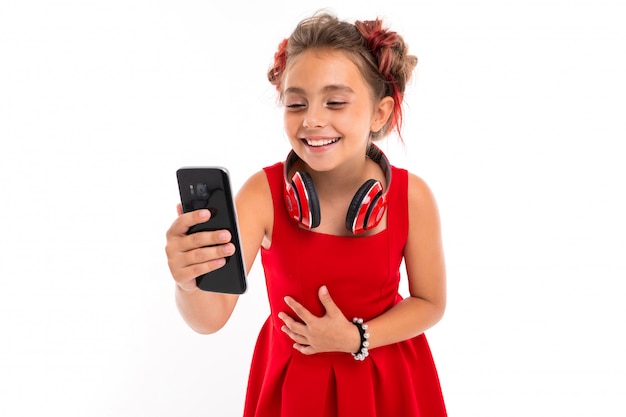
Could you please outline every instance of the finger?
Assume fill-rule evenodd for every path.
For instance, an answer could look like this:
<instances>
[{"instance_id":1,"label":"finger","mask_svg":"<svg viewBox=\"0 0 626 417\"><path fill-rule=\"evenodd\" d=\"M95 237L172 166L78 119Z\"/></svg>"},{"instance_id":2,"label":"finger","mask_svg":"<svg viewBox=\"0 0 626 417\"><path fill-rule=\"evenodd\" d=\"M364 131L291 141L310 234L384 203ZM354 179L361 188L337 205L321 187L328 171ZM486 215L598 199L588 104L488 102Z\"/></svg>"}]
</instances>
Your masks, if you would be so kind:
<instances>
[{"instance_id":1,"label":"finger","mask_svg":"<svg viewBox=\"0 0 626 417\"><path fill-rule=\"evenodd\" d=\"M279 312L278 316L283 322L289 331L295 334L301 335L304 337L307 333L307 327L305 324L298 322L291 317L287 314L283 312Z\"/></svg>"},{"instance_id":2,"label":"finger","mask_svg":"<svg viewBox=\"0 0 626 417\"><path fill-rule=\"evenodd\" d=\"M343 317L343 314L337 306L330 295L328 290L326 286L323 286L319 288L318 296L321 302L325 309L327 315L331 315L341 314Z\"/></svg>"},{"instance_id":3,"label":"finger","mask_svg":"<svg viewBox=\"0 0 626 417\"><path fill-rule=\"evenodd\" d=\"M174 279L181 288L188 289L195 287L195 279L200 276L213 271L222 267L225 265L225 258L221 258L215 260L199 264L192 265L177 269L175 274L173 273Z\"/></svg>"},{"instance_id":4,"label":"finger","mask_svg":"<svg viewBox=\"0 0 626 417\"><path fill-rule=\"evenodd\" d=\"M220 230L218 231L214 231L198 232L183 236L176 239L179 251L184 252L207 247L216 247L228 243L233 238L228 230Z\"/></svg>"},{"instance_id":5,"label":"finger","mask_svg":"<svg viewBox=\"0 0 626 417\"><path fill-rule=\"evenodd\" d=\"M292 298L288 296L284 298L285 302L296 314L305 324L311 323L313 319L318 318L312 314L303 306Z\"/></svg>"},{"instance_id":6,"label":"finger","mask_svg":"<svg viewBox=\"0 0 626 417\"><path fill-rule=\"evenodd\" d=\"M168 265L173 272L179 269L190 267L196 265L213 262L232 255L235 251L235 246L231 243L222 245L198 248L184 252L175 252L168 256Z\"/></svg>"},{"instance_id":7,"label":"finger","mask_svg":"<svg viewBox=\"0 0 626 417\"><path fill-rule=\"evenodd\" d=\"M182 207L181 203L178 203L177 206L177 212L178 216L181 216L183 214Z\"/></svg>"},{"instance_id":8,"label":"finger","mask_svg":"<svg viewBox=\"0 0 626 417\"><path fill-rule=\"evenodd\" d=\"M294 343L293 348L297 350L301 353L305 355L312 355L318 352L311 346L304 344Z\"/></svg>"},{"instance_id":9,"label":"finger","mask_svg":"<svg viewBox=\"0 0 626 417\"><path fill-rule=\"evenodd\" d=\"M284 324L281 328L282 331L292 339L296 343L305 345L308 344L308 340L306 337L291 330L285 325Z\"/></svg>"},{"instance_id":10,"label":"finger","mask_svg":"<svg viewBox=\"0 0 626 417\"><path fill-rule=\"evenodd\" d=\"M235 251L235 246L231 243L226 243L228 244L215 246L203 247L188 251L183 253L181 258L183 263L181 267L204 263L233 255Z\"/></svg>"},{"instance_id":11,"label":"finger","mask_svg":"<svg viewBox=\"0 0 626 417\"><path fill-rule=\"evenodd\" d=\"M189 228L197 224L203 223L209 220L210 216L210 211L206 209L202 209L186 213L182 213L172 224L166 234L168 238L175 236L185 236Z\"/></svg>"}]
</instances>

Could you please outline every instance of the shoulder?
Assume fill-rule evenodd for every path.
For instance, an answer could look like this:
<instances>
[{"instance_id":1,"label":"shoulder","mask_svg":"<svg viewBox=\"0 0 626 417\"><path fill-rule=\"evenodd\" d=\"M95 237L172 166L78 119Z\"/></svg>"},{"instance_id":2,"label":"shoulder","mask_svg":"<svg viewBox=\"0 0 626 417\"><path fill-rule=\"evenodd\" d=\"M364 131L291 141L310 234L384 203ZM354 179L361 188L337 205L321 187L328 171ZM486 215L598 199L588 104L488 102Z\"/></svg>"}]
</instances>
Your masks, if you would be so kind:
<instances>
[{"instance_id":1,"label":"shoulder","mask_svg":"<svg viewBox=\"0 0 626 417\"><path fill-rule=\"evenodd\" d=\"M271 192L267 176L264 170L260 170L252 175L246 180L237 193L236 200L237 213L242 231L251 231L256 236L262 236L268 233L272 226L273 222L273 204Z\"/></svg>"},{"instance_id":2,"label":"shoulder","mask_svg":"<svg viewBox=\"0 0 626 417\"><path fill-rule=\"evenodd\" d=\"M392 169L394 181L397 181L399 187L404 188L408 194L409 201L414 203L427 202L434 199L431 189L424 179L404 168L399 168L392 165Z\"/></svg>"},{"instance_id":3,"label":"shoulder","mask_svg":"<svg viewBox=\"0 0 626 417\"><path fill-rule=\"evenodd\" d=\"M417 175L410 172L408 172L408 190L410 199L415 198L433 198L433 193L430 187L424 179Z\"/></svg>"},{"instance_id":4,"label":"shoulder","mask_svg":"<svg viewBox=\"0 0 626 417\"><path fill-rule=\"evenodd\" d=\"M248 202L253 200L257 202L265 198L271 198L270 188L268 178L264 169L256 172L247 179L241 187L237 195L237 200L239 201Z\"/></svg>"},{"instance_id":5,"label":"shoulder","mask_svg":"<svg viewBox=\"0 0 626 417\"><path fill-rule=\"evenodd\" d=\"M253 211L256 210L255 204L265 204L271 206L273 200L282 199L282 191L284 180L284 163L278 162L273 165L265 167L252 175L246 180L240 189L237 198L240 201L246 203L255 203L249 208Z\"/></svg>"},{"instance_id":6,"label":"shoulder","mask_svg":"<svg viewBox=\"0 0 626 417\"><path fill-rule=\"evenodd\" d=\"M415 174L408 172L408 200L410 216L412 217L417 216L422 219L428 221L432 221L438 219L438 210L434 194L430 187L424 179Z\"/></svg>"}]
</instances>

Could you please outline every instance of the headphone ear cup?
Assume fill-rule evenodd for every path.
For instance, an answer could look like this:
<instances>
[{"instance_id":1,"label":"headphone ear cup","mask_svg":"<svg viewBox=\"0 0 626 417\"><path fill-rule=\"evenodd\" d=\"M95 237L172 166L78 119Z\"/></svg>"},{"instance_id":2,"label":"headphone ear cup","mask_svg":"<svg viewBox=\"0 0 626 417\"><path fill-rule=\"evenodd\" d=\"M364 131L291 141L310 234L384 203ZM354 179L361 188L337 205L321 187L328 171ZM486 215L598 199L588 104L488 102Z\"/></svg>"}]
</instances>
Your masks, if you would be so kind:
<instances>
[{"instance_id":1,"label":"headphone ear cup","mask_svg":"<svg viewBox=\"0 0 626 417\"><path fill-rule=\"evenodd\" d=\"M301 212L300 204L297 190L295 185L293 181L285 184L284 195L285 205L288 213L290 217L294 219L295 221L300 222L302 217Z\"/></svg>"},{"instance_id":2,"label":"headphone ear cup","mask_svg":"<svg viewBox=\"0 0 626 417\"><path fill-rule=\"evenodd\" d=\"M346 228L354 234L359 234L375 226L378 222L372 225L369 220L372 213L372 209L377 205L376 203L383 194L383 188L381 183L373 179L368 179L359 189L356 193L351 202L346 217Z\"/></svg>"},{"instance_id":3,"label":"headphone ear cup","mask_svg":"<svg viewBox=\"0 0 626 417\"><path fill-rule=\"evenodd\" d=\"M296 193L300 210L300 221L302 225L308 228L315 228L319 226L321 219L321 214L319 201L312 178L305 172L298 171L294 175L292 181L292 185L297 192Z\"/></svg>"}]
</instances>

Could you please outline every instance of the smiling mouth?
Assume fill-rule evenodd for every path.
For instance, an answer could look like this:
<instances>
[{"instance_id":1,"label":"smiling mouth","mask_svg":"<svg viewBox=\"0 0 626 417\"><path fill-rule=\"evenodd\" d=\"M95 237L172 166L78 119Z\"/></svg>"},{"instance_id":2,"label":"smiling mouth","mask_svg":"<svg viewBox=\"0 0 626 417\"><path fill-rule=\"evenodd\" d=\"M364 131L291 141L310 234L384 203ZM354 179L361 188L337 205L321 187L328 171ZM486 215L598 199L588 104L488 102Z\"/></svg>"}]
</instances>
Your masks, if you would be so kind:
<instances>
[{"instance_id":1,"label":"smiling mouth","mask_svg":"<svg viewBox=\"0 0 626 417\"><path fill-rule=\"evenodd\" d=\"M315 147L321 147L329 145L337 142L341 139L339 138L326 139L314 140L313 140L305 138L303 140L308 146Z\"/></svg>"}]
</instances>

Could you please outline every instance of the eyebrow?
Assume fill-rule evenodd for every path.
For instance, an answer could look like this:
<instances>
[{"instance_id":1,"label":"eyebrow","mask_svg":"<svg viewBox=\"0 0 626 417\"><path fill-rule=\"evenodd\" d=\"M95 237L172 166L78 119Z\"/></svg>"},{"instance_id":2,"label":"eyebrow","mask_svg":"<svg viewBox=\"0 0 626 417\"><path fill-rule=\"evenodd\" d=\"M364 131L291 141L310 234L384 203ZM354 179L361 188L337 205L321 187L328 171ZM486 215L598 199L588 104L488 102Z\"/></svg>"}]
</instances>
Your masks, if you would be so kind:
<instances>
[{"instance_id":1,"label":"eyebrow","mask_svg":"<svg viewBox=\"0 0 626 417\"><path fill-rule=\"evenodd\" d=\"M324 87L319 91L322 93L338 92L354 93L354 90L348 86L344 85L339 85L331 84L333 85L328 85ZM284 92L285 94L289 93L300 94L305 94L305 90L301 88L297 87L288 87Z\"/></svg>"}]
</instances>

